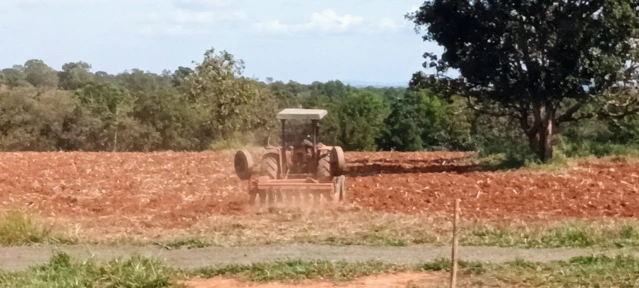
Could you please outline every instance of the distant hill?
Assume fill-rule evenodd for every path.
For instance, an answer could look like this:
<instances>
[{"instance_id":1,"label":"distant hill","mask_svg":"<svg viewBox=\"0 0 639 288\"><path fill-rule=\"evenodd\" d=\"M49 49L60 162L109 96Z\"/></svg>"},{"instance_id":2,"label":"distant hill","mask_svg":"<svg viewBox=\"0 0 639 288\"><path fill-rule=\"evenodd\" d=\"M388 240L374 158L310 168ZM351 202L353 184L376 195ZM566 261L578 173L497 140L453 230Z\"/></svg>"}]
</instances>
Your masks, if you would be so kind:
<instances>
[{"instance_id":1,"label":"distant hill","mask_svg":"<svg viewBox=\"0 0 639 288\"><path fill-rule=\"evenodd\" d=\"M367 81L347 80L342 80L343 83L351 85L351 86L360 88L369 87L381 88L392 87L407 88L408 86L408 81L404 82L371 82Z\"/></svg>"}]
</instances>

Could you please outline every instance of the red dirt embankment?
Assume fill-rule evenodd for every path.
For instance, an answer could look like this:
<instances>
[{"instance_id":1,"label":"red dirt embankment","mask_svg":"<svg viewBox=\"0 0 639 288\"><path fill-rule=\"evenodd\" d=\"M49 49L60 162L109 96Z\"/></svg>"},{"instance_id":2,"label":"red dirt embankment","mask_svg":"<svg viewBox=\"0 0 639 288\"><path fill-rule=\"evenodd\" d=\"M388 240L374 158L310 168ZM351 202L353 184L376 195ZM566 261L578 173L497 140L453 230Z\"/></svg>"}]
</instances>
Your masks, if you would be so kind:
<instances>
[{"instance_id":1,"label":"red dirt embankment","mask_svg":"<svg viewBox=\"0 0 639 288\"><path fill-rule=\"evenodd\" d=\"M175 153L90 153L73 152L69 153L0 153L0 209L28 208L47 216L100 219L107 216L128 217L139 217L151 223L159 221L166 225L186 225L196 219L218 214L247 214L245 182L238 180L233 171L233 152ZM568 216L610 216L639 217L638 163L585 163L561 173L537 172L533 171L491 172L478 171L465 160L455 161L465 154L434 152L412 153L346 153L349 170L347 177L348 198L364 208L378 211L416 213L449 212L456 198L460 198L465 217L502 218L511 216L537 218L560 218Z\"/></svg>"}]
</instances>

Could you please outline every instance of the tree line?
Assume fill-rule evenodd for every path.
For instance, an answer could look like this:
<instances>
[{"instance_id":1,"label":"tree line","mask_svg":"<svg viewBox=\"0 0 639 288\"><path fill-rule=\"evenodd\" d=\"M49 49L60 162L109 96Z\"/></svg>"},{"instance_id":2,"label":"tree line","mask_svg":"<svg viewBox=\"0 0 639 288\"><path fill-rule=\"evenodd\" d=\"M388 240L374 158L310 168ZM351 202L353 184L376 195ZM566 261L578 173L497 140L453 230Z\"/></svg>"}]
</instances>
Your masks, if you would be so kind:
<instances>
[{"instance_id":1,"label":"tree line","mask_svg":"<svg viewBox=\"0 0 639 288\"><path fill-rule=\"evenodd\" d=\"M425 90L413 92L405 88L358 88L336 81L302 84L292 81L286 83L269 79L262 81L243 76L245 63L226 51L210 49L204 52L204 59L193 68L183 67L158 74L135 69L113 75L102 71L92 72L90 64L85 62L66 63L58 71L39 59L28 60L25 64L2 69L0 79L0 146L3 151L199 151L218 148L229 148L246 144L262 144L267 135L278 142L280 126L274 115L281 109L290 107L317 108L327 109L330 113L322 122L320 139L323 143L340 145L351 151L390 149L399 150L420 150L428 148L455 149L472 149L469 123L464 114L457 114L455 104L444 102L436 95ZM310 132L303 130L296 131L303 137Z\"/></svg>"},{"instance_id":2,"label":"tree line","mask_svg":"<svg viewBox=\"0 0 639 288\"><path fill-rule=\"evenodd\" d=\"M401 151L437 150L478 151L483 154L504 153L515 157L550 162L558 150L569 156L618 154L628 147L638 147L639 77L639 15L639 2L627 0L573 1L503 1L497 2L436 0L426 1L416 12L405 15L424 33L423 40L436 42L445 48L442 55L426 52L424 66L435 72L419 71L413 74L407 88L352 87L339 81L301 83L253 79L244 75L245 62L226 51L206 50L200 63L157 74L135 69L113 75L102 71L91 72L91 65L84 62L66 63L58 71L37 59L2 70L0 74L0 148L4 151L158 151L163 150L186 151L233 148L246 144L264 144L264 139L278 140L280 127L274 116L280 108L295 107L328 109L329 114L322 122L320 141L327 144L340 145L348 151L396 150ZM302 127L293 131L301 137L309 132ZM456 70L460 76L449 77L449 70Z\"/></svg>"},{"instance_id":3,"label":"tree line","mask_svg":"<svg viewBox=\"0 0 639 288\"><path fill-rule=\"evenodd\" d=\"M262 145L267 136L279 142L280 127L274 115L282 108L295 107L328 109L329 113L321 123L320 141L332 145L340 145L348 151L368 151L385 150L408 151L433 150L478 151L488 154L506 152L518 153L525 150L525 136L508 117L494 117L471 108L464 97L439 94L430 88L416 87L358 88L336 81L302 84L291 81L286 83L269 79L262 81L244 76L244 62L226 51L217 52L211 49L204 52L204 59L193 68L183 67L158 74L135 69L113 75L102 71L92 72L90 64L84 62L66 63L59 71L36 59L3 70L0 74L0 148L4 151L195 151L234 148L248 144ZM562 133L570 143L589 141L593 143L630 143L637 140L637 124L633 117L620 121L592 121L587 125L565 126ZM302 137L310 132L301 128L293 132Z\"/></svg>"}]
</instances>

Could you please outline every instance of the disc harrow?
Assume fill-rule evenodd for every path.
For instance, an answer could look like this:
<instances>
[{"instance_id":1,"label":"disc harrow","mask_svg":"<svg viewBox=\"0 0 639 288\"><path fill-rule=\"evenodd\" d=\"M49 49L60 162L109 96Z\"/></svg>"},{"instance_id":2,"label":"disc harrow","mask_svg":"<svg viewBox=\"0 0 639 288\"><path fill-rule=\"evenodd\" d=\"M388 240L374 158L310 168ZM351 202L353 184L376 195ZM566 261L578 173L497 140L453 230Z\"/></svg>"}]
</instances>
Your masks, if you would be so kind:
<instances>
[{"instance_id":1,"label":"disc harrow","mask_svg":"<svg viewBox=\"0 0 639 288\"><path fill-rule=\"evenodd\" d=\"M345 165L344 153L340 146L326 146L317 142L319 130L319 121L327 114L326 110L312 109L285 109L276 115L282 125L282 145L277 147L269 144L264 148L264 153L259 164L254 164L251 154L245 150L237 151L234 159L235 171L239 178L248 182L247 188L249 197L249 202L253 205L258 204L271 204L280 203L297 204L310 203L316 205L323 203L338 203L346 200L344 171ZM309 134L299 145L286 146L286 120L311 119L312 140Z\"/></svg>"}]
</instances>

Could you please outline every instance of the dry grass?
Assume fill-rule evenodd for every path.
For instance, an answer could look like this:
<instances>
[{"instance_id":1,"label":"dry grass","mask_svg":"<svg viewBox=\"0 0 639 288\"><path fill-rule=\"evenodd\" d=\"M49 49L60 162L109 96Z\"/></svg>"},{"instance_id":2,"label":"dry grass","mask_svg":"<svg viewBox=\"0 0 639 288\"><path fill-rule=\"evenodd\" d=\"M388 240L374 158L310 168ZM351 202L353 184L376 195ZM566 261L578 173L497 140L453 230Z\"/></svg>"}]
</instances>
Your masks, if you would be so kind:
<instances>
[{"instance_id":1,"label":"dry grass","mask_svg":"<svg viewBox=\"0 0 639 288\"><path fill-rule=\"evenodd\" d=\"M65 223L67 237L85 243L114 244L142 244L156 243L169 248L189 248L211 246L247 246L271 244L290 244L297 243L339 245L403 246L415 244L449 245L452 226L449 216L441 214L427 215L410 215L362 211L342 212L328 210L315 212L287 209L241 216L214 216L196 221L191 227L180 229L164 229L160 227L145 227L134 219L121 223L118 228L101 226L99 221L70 219L57 221ZM486 220L462 220L460 226L460 245L469 246L490 246L536 248L559 247L612 247L639 246L639 219L603 219L591 220L577 219L565 221L544 221L530 222L514 219L498 222Z\"/></svg>"},{"instance_id":2,"label":"dry grass","mask_svg":"<svg viewBox=\"0 0 639 288\"><path fill-rule=\"evenodd\" d=\"M9 246L28 245L38 243L74 243L71 239L67 238L64 233L59 233L59 231L54 231L54 226L45 224L42 220L36 218L23 211L12 210L6 212L0 213L0 245L5 246Z\"/></svg>"}]
</instances>

